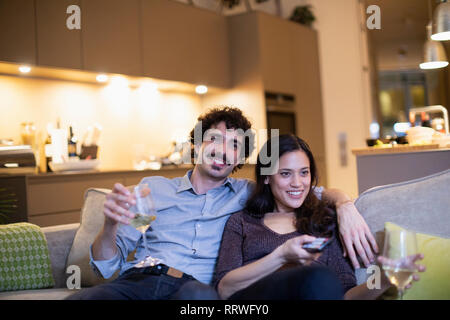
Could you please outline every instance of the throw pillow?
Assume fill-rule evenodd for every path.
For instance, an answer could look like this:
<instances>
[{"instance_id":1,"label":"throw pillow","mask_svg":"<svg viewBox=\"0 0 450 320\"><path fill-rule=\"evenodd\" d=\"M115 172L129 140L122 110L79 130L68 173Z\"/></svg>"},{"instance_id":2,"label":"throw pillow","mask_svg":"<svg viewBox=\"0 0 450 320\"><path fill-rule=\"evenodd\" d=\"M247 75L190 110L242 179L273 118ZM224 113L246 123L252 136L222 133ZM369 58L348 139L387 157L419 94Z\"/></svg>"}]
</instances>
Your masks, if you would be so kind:
<instances>
[{"instance_id":1,"label":"throw pillow","mask_svg":"<svg viewBox=\"0 0 450 320\"><path fill-rule=\"evenodd\" d=\"M67 266L74 265L78 266L81 271L81 287L88 287L107 282L95 274L89 263L90 259L89 253L89 249L95 238L102 228L104 223L103 206L106 199L106 194L111 191L107 189L91 188L86 191L84 197L84 203L81 214L81 224L76 234L68 257Z\"/></svg>"},{"instance_id":2,"label":"throw pillow","mask_svg":"<svg viewBox=\"0 0 450 320\"><path fill-rule=\"evenodd\" d=\"M81 222L74 239L67 261L67 266L74 265L79 266L81 273L81 287L89 287L108 282L116 278L119 274L118 270L110 279L104 279L99 275L95 273L89 263L90 259L89 250L97 235L103 227L104 221L103 206L106 199L106 194L112 190L97 188L90 188L85 192L84 199L84 203L81 214ZM134 253L130 253L129 257L134 256ZM132 190L132 186L128 186L129 190Z\"/></svg>"},{"instance_id":3,"label":"throw pillow","mask_svg":"<svg viewBox=\"0 0 450 320\"><path fill-rule=\"evenodd\" d=\"M418 252L424 254L424 259L419 261L418 263L426 266L426 271L419 274L421 279L417 282L414 282L411 288L405 291L403 298L405 300L446 300L450 299L450 239L420 233L416 233ZM390 222L385 222L385 230L395 230L404 228Z\"/></svg>"},{"instance_id":4,"label":"throw pillow","mask_svg":"<svg viewBox=\"0 0 450 320\"><path fill-rule=\"evenodd\" d=\"M31 289L46 288L54 286L54 284L46 239L39 226L28 223L14 223L16 224L0 225L0 291L9 291Z\"/></svg>"}]
</instances>

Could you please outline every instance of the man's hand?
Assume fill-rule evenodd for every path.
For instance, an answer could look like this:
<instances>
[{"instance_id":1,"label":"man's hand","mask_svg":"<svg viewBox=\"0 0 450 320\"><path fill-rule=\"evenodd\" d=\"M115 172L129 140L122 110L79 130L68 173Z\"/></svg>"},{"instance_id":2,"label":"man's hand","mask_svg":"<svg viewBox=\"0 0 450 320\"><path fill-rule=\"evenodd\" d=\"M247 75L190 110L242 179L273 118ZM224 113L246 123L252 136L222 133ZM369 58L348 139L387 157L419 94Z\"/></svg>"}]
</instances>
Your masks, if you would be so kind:
<instances>
[{"instance_id":1,"label":"man's hand","mask_svg":"<svg viewBox=\"0 0 450 320\"><path fill-rule=\"evenodd\" d=\"M105 225L111 226L115 226L120 223L129 224L130 219L134 218L134 213L127 210L135 204L135 195L131 193L120 183L116 183L113 188L112 192L106 195L106 200L104 204L103 212L105 217Z\"/></svg>"},{"instance_id":2,"label":"man's hand","mask_svg":"<svg viewBox=\"0 0 450 320\"><path fill-rule=\"evenodd\" d=\"M374 238L368 226L356 208L352 201L347 200L346 202L336 204L339 232L341 241L344 246L344 255L349 257L355 269L360 268L360 266L355 253L355 248L356 251L363 261L365 266L367 267L376 260L374 252L378 253L378 247Z\"/></svg>"}]
</instances>

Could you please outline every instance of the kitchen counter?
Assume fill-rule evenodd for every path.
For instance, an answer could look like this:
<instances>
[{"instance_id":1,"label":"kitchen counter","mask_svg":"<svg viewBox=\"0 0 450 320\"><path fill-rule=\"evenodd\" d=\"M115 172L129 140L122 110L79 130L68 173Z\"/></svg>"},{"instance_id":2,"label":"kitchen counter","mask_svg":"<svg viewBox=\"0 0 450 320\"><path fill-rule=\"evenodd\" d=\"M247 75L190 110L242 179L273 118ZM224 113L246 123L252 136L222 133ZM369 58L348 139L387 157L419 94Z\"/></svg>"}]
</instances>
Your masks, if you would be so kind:
<instances>
[{"instance_id":1,"label":"kitchen counter","mask_svg":"<svg viewBox=\"0 0 450 320\"><path fill-rule=\"evenodd\" d=\"M153 176L163 176L167 178L183 177L187 171L194 167L188 164L181 166L171 166L163 167L159 170L128 170L124 169L112 170L79 171L48 173L8 174L0 175L0 189L5 188L16 196L18 206L13 214L11 214L8 223L25 221L36 224L42 227L61 224L80 222L80 214L84 201L84 192L90 188L97 188L112 189L115 183L120 183L126 186L138 184L144 177ZM254 173L254 165L247 164L237 172L231 177L253 179Z\"/></svg>"},{"instance_id":2,"label":"kitchen counter","mask_svg":"<svg viewBox=\"0 0 450 320\"><path fill-rule=\"evenodd\" d=\"M446 170L450 168L450 148L441 148L437 145L426 145L418 146L400 145L390 148L376 148L372 147L361 149L355 149L351 152L356 156L357 162L358 188L360 193L373 187L383 185L401 182L422 177Z\"/></svg>"},{"instance_id":3,"label":"kitchen counter","mask_svg":"<svg viewBox=\"0 0 450 320\"><path fill-rule=\"evenodd\" d=\"M439 144L432 144L428 145L395 145L391 147L369 147L357 149L352 149L352 153L357 156L366 155L385 154L400 153L411 152L434 151L443 151L450 150L450 148L439 148Z\"/></svg>"}]
</instances>

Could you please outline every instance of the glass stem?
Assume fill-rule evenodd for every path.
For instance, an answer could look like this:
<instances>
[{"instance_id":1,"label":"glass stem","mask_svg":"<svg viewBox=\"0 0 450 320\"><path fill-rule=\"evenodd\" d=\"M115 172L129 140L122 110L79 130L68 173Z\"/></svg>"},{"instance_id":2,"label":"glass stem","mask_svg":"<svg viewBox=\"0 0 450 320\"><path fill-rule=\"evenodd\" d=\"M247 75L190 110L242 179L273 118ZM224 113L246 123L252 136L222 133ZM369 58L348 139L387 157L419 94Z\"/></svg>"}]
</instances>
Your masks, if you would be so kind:
<instances>
[{"instance_id":1,"label":"glass stem","mask_svg":"<svg viewBox=\"0 0 450 320\"><path fill-rule=\"evenodd\" d=\"M401 290L398 290L399 300L403 300L403 292L405 291Z\"/></svg>"},{"instance_id":2,"label":"glass stem","mask_svg":"<svg viewBox=\"0 0 450 320\"><path fill-rule=\"evenodd\" d=\"M144 232L143 235L143 241L145 252L145 257L144 259L148 257L149 256L149 252L147 244L146 236L146 232Z\"/></svg>"}]
</instances>

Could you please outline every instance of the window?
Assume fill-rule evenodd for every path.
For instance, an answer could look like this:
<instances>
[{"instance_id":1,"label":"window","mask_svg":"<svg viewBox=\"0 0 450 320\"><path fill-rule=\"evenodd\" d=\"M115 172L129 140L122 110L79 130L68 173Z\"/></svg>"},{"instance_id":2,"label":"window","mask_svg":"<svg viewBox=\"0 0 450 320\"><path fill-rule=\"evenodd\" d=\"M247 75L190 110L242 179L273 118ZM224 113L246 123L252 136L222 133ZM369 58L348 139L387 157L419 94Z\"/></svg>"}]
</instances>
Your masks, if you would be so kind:
<instances>
[{"instance_id":1,"label":"window","mask_svg":"<svg viewBox=\"0 0 450 320\"><path fill-rule=\"evenodd\" d=\"M394 124L398 122L408 122L409 108L422 107L428 105L426 79L425 74L421 71L411 70L413 71L383 71L379 73L379 97L381 121L381 130L380 135L383 136L389 135L393 136L398 135L393 128Z\"/></svg>"}]
</instances>

